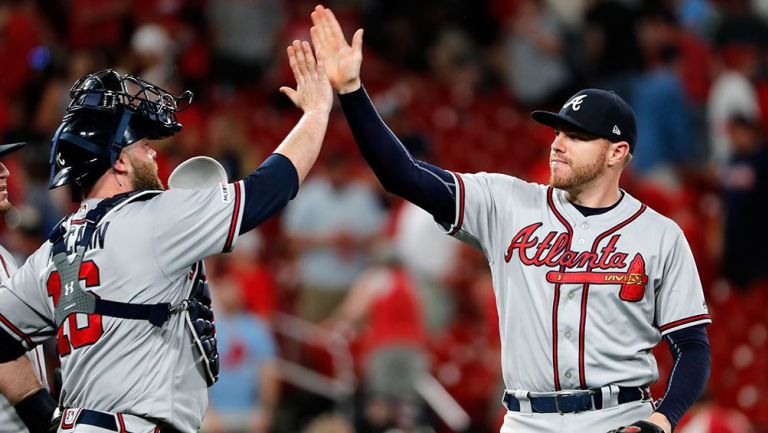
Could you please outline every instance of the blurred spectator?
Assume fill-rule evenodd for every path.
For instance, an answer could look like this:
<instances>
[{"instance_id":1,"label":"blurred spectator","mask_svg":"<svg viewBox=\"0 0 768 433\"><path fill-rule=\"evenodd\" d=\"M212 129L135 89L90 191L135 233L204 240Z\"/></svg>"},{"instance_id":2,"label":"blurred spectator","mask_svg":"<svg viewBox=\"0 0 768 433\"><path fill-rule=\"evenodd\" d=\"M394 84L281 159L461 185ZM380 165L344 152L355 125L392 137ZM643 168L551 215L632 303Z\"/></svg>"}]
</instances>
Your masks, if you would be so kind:
<instances>
[{"instance_id":1,"label":"blurred spectator","mask_svg":"<svg viewBox=\"0 0 768 433\"><path fill-rule=\"evenodd\" d=\"M584 36L588 60L589 74L593 83L597 87L614 90L620 95L629 99L633 77L642 67L643 59L636 32L627 30L636 28L638 16L636 7L626 1L614 0L595 0L586 12Z\"/></svg>"},{"instance_id":2,"label":"blurred spectator","mask_svg":"<svg viewBox=\"0 0 768 433\"><path fill-rule=\"evenodd\" d=\"M420 295L425 302L421 303L427 327L432 333L442 329L452 320L455 307L455 299L446 289L443 281L455 264L460 243L441 232L433 218L430 214L412 203L403 200L395 215L393 242L398 255L409 272L417 281Z\"/></svg>"},{"instance_id":3,"label":"blurred spectator","mask_svg":"<svg viewBox=\"0 0 768 433\"><path fill-rule=\"evenodd\" d=\"M33 65L33 53L40 43L43 36L44 27L38 15L33 1L27 0L20 1L8 1L0 3L0 58L4 59L2 75L0 73L0 106L4 103L4 99L18 96L28 78ZM0 125L0 135L4 132L1 124Z\"/></svg>"},{"instance_id":4,"label":"blurred spectator","mask_svg":"<svg viewBox=\"0 0 768 433\"><path fill-rule=\"evenodd\" d=\"M353 181L347 155L343 153L332 153L325 156L325 173L314 177L305 182L298 196L289 204L284 215L284 229L294 249L298 254L301 287L298 302L299 315L308 320L317 321L324 319L335 309L346 295L353 282L366 267L370 241L378 234L382 226L384 215L374 193L367 185Z\"/></svg>"},{"instance_id":5,"label":"blurred spectator","mask_svg":"<svg viewBox=\"0 0 768 433\"><path fill-rule=\"evenodd\" d=\"M718 12L710 0L680 0L675 2L676 6L676 15L683 26L701 38L708 38L712 33L718 16Z\"/></svg>"},{"instance_id":6,"label":"blurred spectator","mask_svg":"<svg viewBox=\"0 0 768 433\"><path fill-rule=\"evenodd\" d=\"M69 93L73 83L87 74L106 68L103 59L92 50L76 50L71 53L67 63L63 65L63 70L55 74L46 84L33 118L33 129L35 134L47 140L55 131L61 122L62 118L71 99Z\"/></svg>"},{"instance_id":7,"label":"blurred spectator","mask_svg":"<svg viewBox=\"0 0 768 433\"><path fill-rule=\"evenodd\" d=\"M716 167L721 167L728 162L730 153L732 147L728 137L727 126L729 120L735 115L740 115L752 118L759 118L759 112L757 96L754 85L752 81L757 74L758 54L755 47L743 44L730 44L722 49L720 53L722 60L721 70L712 85L707 106L711 145L709 155L711 160Z\"/></svg>"},{"instance_id":8,"label":"blurred spectator","mask_svg":"<svg viewBox=\"0 0 768 433\"><path fill-rule=\"evenodd\" d=\"M23 153L24 165L23 173L25 192L24 203L34 209L40 220L37 227L39 235L46 240L51 230L68 211L72 205L70 191L52 191L48 189L50 169L48 162L48 142L39 143L33 142L29 144L28 151Z\"/></svg>"},{"instance_id":9,"label":"blurred spectator","mask_svg":"<svg viewBox=\"0 0 768 433\"><path fill-rule=\"evenodd\" d=\"M768 48L768 25L761 16L754 11L751 4L751 0L719 0L722 9L722 13L716 27L714 38L716 45L721 47L733 43L754 45L762 49Z\"/></svg>"},{"instance_id":10,"label":"blurred spectator","mask_svg":"<svg viewBox=\"0 0 768 433\"><path fill-rule=\"evenodd\" d=\"M214 71L220 81L241 85L258 80L271 61L285 17L283 2L278 0L208 0L207 13L213 39L214 61Z\"/></svg>"},{"instance_id":11,"label":"blurred spectator","mask_svg":"<svg viewBox=\"0 0 768 433\"><path fill-rule=\"evenodd\" d=\"M431 74L436 84L447 90L447 99L453 105L463 107L471 105L475 100L482 74L476 50L467 34L458 28L452 27L443 30L437 35L437 39L430 49L428 58Z\"/></svg>"},{"instance_id":12,"label":"blurred spectator","mask_svg":"<svg viewBox=\"0 0 768 433\"><path fill-rule=\"evenodd\" d=\"M433 371L435 376L452 396L469 415L472 423L469 431L486 432L495 431L492 427L498 412L498 401L503 389L501 381L501 362L498 318L492 281L485 257L481 252L465 244L461 244L459 260L454 270L452 281L459 299L457 314L452 322L441 331L431 336L430 347L433 358Z\"/></svg>"},{"instance_id":13,"label":"blurred spectator","mask_svg":"<svg viewBox=\"0 0 768 433\"><path fill-rule=\"evenodd\" d=\"M167 30L159 24L145 24L135 30L131 38L131 49L135 57L134 74L163 88L170 89L175 70L175 45Z\"/></svg>"},{"instance_id":14,"label":"blurred spectator","mask_svg":"<svg viewBox=\"0 0 768 433\"><path fill-rule=\"evenodd\" d=\"M364 378L363 384L366 395L366 423L373 429L379 431L388 427L413 428L420 404L416 392L416 387L424 374L429 371L427 356L424 350L426 339L418 291L405 269L397 263L392 250L388 265L369 268L356 280L344 301L326 322L328 326L345 334L354 334L360 323L367 319L359 339L362 348L361 361Z\"/></svg>"},{"instance_id":15,"label":"blurred spectator","mask_svg":"<svg viewBox=\"0 0 768 433\"><path fill-rule=\"evenodd\" d=\"M13 255L16 263L24 263L29 256L40 247L45 240L41 232L42 218L35 208L27 205L19 205L21 206L11 208L5 215L5 225L9 229L3 243Z\"/></svg>"},{"instance_id":16,"label":"blurred spectator","mask_svg":"<svg viewBox=\"0 0 768 433\"><path fill-rule=\"evenodd\" d=\"M677 189L682 181L680 169L695 162L697 151L692 140L695 138L690 117L690 106L684 93L678 73L679 59L679 51L675 45L664 45L659 47L657 62L637 80L631 101L636 114L638 131L637 143L631 166L634 173L672 189Z\"/></svg>"},{"instance_id":17,"label":"blurred spectator","mask_svg":"<svg viewBox=\"0 0 768 433\"><path fill-rule=\"evenodd\" d=\"M244 310L242 292L235 283L227 279L211 281L216 312L216 333L220 358L220 376L218 382L209 389L210 401L209 409L205 419L204 431L211 433L265 433L271 430L272 420L279 392L275 342L270 330L264 322Z\"/></svg>"},{"instance_id":18,"label":"blurred spectator","mask_svg":"<svg viewBox=\"0 0 768 433\"><path fill-rule=\"evenodd\" d=\"M270 321L277 306L278 291L273 272L264 259L264 240L259 230L256 229L241 235L238 239L238 247L228 256L226 261L227 273L238 286L243 294L245 308L266 321Z\"/></svg>"},{"instance_id":19,"label":"blurred spectator","mask_svg":"<svg viewBox=\"0 0 768 433\"><path fill-rule=\"evenodd\" d=\"M504 51L506 62L506 70L505 79L512 94L526 107L541 106L563 91L569 83L569 73L564 54L564 30L562 25L546 5L545 0L520 0L518 4L517 12L508 27L504 43Z\"/></svg>"},{"instance_id":20,"label":"blurred spectator","mask_svg":"<svg viewBox=\"0 0 768 433\"><path fill-rule=\"evenodd\" d=\"M768 233L764 228L764 219L768 212L768 150L756 119L738 115L731 118L727 128L728 137L732 147L730 160L721 176L725 212L724 233L723 268L725 276L735 285L745 288L758 279L768 277L768 251L761 246L768 245Z\"/></svg>"},{"instance_id":21,"label":"blurred spectator","mask_svg":"<svg viewBox=\"0 0 768 433\"><path fill-rule=\"evenodd\" d=\"M72 0L69 4L68 31L69 41L69 47L73 49L100 49L117 52L124 42L126 24L129 23L129 14L131 6L131 0Z\"/></svg>"},{"instance_id":22,"label":"blurred spectator","mask_svg":"<svg viewBox=\"0 0 768 433\"><path fill-rule=\"evenodd\" d=\"M585 12L589 2L586 0L545 0L548 6L557 17L560 20L567 26L574 30L583 28Z\"/></svg>"}]
</instances>

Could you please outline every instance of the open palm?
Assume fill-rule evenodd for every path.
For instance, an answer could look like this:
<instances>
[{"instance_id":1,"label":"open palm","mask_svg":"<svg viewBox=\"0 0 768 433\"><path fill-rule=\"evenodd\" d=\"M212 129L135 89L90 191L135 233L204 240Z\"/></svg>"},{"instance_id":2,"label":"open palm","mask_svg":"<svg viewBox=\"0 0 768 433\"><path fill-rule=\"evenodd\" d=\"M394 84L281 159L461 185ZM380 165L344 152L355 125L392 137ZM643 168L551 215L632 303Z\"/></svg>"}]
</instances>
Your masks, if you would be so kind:
<instances>
[{"instance_id":1,"label":"open palm","mask_svg":"<svg viewBox=\"0 0 768 433\"><path fill-rule=\"evenodd\" d=\"M360 87L360 69L362 61L362 42L363 30L359 29L354 34L351 46L347 43L337 19L331 10L318 4L311 16L314 25L311 29L312 42L319 57L324 60L326 72L333 89L340 93L347 93L355 90Z\"/></svg>"}]
</instances>

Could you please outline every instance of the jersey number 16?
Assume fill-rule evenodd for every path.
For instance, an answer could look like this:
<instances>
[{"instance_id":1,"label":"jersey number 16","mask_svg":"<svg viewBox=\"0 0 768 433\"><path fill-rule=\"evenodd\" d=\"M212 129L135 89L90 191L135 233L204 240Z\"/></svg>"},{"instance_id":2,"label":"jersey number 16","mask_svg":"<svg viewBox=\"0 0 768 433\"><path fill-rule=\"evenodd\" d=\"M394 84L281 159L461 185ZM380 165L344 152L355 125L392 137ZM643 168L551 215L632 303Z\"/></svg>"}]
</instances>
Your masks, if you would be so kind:
<instances>
[{"instance_id":1,"label":"jersey number 16","mask_svg":"<svg viewBox=\"0 0 768 433\"><path fill-rule=\"evenodd\" d=\"M102 316L98 314L93 314L87 315L87 325L83 327L78 327L77 318L78 314L70 314L67 319L58 329L57 334L57 339L59 354L60 358L66 356L74 349L94 344L100 338L103 333L102 322ZM85 283L85 288L97 286L100 284L99 267L92 261L85 261L81 263L79 279ZM61 294L61 280L58 272L54 270L48 278L46 284L48 293L53 299L54 305L57 305ZM68 337L64 332L64 327L68 325Z\"/></svg>"}]
</instances>

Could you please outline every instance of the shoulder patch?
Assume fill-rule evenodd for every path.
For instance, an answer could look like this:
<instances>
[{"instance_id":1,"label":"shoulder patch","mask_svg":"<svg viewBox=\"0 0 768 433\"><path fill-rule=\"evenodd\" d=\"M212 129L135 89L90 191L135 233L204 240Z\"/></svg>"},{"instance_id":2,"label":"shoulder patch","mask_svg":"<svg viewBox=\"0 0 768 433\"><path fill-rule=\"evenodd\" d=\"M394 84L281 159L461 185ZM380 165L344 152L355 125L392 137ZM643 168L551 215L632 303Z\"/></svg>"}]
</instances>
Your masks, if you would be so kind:
<instances>
[{"instance_id":1,"label":"shoulder patch","mask_svg":"<svg viewBox=\"0 0 768 433\"><path fill-rule=\"evenodd\" d=\"M223 203L229 203L231 199L231 195L230 190L228 186L229 184L220 183L221 193L221 198Z\"/></svg>"}]
</instances>

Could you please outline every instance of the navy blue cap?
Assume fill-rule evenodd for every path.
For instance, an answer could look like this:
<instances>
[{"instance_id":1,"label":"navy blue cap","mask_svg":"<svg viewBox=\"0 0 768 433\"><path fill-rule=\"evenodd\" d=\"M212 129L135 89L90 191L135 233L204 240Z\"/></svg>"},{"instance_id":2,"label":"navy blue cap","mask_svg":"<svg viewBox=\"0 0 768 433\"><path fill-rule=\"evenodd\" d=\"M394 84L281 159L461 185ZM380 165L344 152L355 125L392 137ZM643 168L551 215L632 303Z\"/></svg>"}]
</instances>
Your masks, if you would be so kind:
<instances>
[{"instance_id":1,"label":"navy blue cap","mask_svg":"<svg viewBox=\"0 0 768 433\"><path fill-rule=\"evenodd\" d=\"M630 106L619 96L615 92L598 89L584 89L572 96L563 106L559 113L544 111L533 111L530 116L539 123L556 128L566 125L614 142L625 141L629 144L630 152L634 151L637 132L636 121L634 113Z\"/></svg>"},{"instance_id":2,"label":"navy blue cap","mask_svg":"<svg viewBox=\"0 0 768 433\"><path fill-rule=\"evenodd\" d=\"M4 144L0 145L0 156L7 154L18 149L22 147L27 143L23 142L18 142L16 143Z\"/></svg>"}]
</instances>

